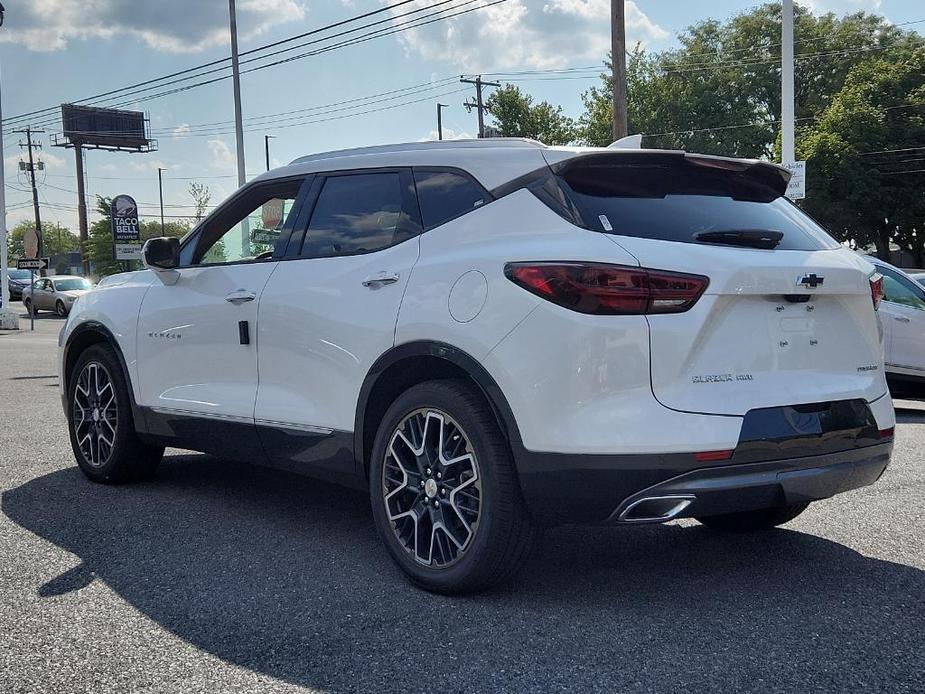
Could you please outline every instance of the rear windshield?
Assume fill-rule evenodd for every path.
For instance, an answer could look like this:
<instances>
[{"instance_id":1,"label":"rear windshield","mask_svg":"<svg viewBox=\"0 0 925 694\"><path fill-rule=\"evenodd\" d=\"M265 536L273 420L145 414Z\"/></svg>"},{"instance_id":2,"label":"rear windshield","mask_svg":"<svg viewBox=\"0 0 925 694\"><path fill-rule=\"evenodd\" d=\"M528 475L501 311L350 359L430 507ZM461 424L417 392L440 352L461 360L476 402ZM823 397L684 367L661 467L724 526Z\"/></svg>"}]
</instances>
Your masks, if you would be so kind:
<instances>
[{"instance_id":1,"label":"rear windshield","mask_svg":"<svg viewBox=\"0 0 925 694\"><path fill-rule=\"evenodd\" d=\"M57 291L68 291L90 289L91 287L90 282L83 278L71 278L69 279L54 280L54 284Z\"/></svg>"},{"instance_id":2,"label":"rear windshield","mask_svg":"<svg viewBox=\"0 0 925 694\"><path fill-rule=\"evenodd\" d=\"M774 188L739 171L726 171L694 164L635 164L622 166L593 164L574 166L562 172L558 177L588 228L618 235L700 244L712 232L778 232L783 235L776 250L818 250L838 247L838 243L787 198L780 196Z\"/></svg>"},{"instance_id":3,"label":"rear windshield","mask_svg":"<svg viewBox=\"0 0 925 694\"><path fill-rule=\"evenodd\" d=\"M32 271L28 270L10 269L9 274L10 279L19 280L27 279L31 279L32 275Z\"/></svg>"}]
</instances>

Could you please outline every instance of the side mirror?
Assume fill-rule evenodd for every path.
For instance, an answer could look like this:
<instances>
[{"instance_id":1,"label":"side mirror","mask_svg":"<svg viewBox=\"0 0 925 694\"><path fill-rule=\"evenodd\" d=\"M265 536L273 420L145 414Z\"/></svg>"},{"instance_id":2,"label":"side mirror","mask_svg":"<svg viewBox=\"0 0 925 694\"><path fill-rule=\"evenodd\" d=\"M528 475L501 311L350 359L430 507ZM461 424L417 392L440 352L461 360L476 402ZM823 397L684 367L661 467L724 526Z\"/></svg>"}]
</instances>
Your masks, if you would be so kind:
<instances>
[{"instance_id":1,"label":"side mirror","mask_svg":"<svg viewBox=\"0 0 925 694\"><path fill-rule=\"evenodd\" d=\"M172 270L179 265L179 239L171 237L156 237L146 241L142 250L142 255L144 266L157 272L159 271Z\"/></svg>"}]
</instances>

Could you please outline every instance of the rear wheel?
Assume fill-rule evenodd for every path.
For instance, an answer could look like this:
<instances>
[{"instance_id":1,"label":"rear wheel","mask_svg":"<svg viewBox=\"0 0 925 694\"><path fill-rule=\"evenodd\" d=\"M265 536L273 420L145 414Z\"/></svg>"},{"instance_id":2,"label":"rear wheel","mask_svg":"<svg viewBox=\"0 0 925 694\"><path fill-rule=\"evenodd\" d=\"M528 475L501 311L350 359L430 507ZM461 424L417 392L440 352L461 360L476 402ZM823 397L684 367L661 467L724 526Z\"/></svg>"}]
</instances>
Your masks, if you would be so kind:
<instances>
[{"instance_id":1,"label":"rear wheel","mask_svg":"<svg viewBox=\"0 0 925 694\"><path fill-rule=\"evenodd\" d=\"M135 431L127 382L115 353L109 346L97 344L90 347L79 356L68 380L68 411L70 442L79 467L88 478L96 482L115 483L143 479L153 474L163 454L164 447L146 445L139 440Z\"/></svg>"},{"instance_id":2,"label":"rear wheel","mask_svg":"<svg viewBox=\"0 0 925 694\"><path fill-rule=\"evenodd\" d=\"M531 547L536 532L523 503L508 445L482 395L466 383L453 381L433 381L414 386L398 398L385 414L377 432L370 469L370 489L373 514L380 535L393 558L413 582L428 590L444 593L463 593L483 589L507 579L522 565Z\"/></svg>"},{"instance_id":3,"label":"rear wheel","mask_svg":"<svg viewBox=\"0 0 925 694\"><path fill-rule=\"evenodd\" d=\"M797 517L808 507L808 503L792 505L711 516L697 517L698 521L711 529L732 532L749 532L769 529L786 523Z\"/></svg>"},{"instance_id":4,"label":"rear wheel","mask_svg":"<svg viewBox=\"0 0 925 694\"><path fill-rule=\"evenodd\" d=\"M23 302L25 308L28 314L33 316L38 314L38 310L34 308L31 299L24 299Z\"/></svg>"}]
</instances>

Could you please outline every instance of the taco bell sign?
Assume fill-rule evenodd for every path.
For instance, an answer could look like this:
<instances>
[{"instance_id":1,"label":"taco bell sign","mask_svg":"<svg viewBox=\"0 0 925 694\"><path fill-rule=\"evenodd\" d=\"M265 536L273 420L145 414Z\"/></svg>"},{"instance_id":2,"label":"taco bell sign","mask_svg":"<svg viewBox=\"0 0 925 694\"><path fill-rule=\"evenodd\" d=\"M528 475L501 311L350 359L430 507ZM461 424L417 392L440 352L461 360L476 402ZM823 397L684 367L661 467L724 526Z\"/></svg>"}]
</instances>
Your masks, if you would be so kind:
<instances>
[{"instance_id":1,"label":"taco bell sign","mask_svg":"<svg viewBox=\"0 0 925 694\"><path fill-rule=\"evenodd\" d=\"M141 259L141 253L140 234L139 230L137 204L133 198L127 195L119 195L112 199L111 210L111 222L113 242L113 259L118 260L136 260Z\"/></svg>"}]
</instances>

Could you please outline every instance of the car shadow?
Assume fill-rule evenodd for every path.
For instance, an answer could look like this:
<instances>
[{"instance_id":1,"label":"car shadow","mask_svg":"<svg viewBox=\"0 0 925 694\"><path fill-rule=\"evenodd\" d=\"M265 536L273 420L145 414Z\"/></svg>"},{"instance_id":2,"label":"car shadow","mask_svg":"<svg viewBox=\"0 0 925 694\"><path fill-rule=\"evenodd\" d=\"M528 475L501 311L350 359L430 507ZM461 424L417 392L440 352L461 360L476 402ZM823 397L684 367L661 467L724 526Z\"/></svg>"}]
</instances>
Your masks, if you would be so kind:
<instances>
[{"instance_id":1,"label":"car shadow","mask_svg":"<svg viewBox=\"0 0 925 694\"><path fill-rule=\"evenodd\" d=\"M420 591L403 580L377 539L366 499L361 494L296 476L196 455L166 456L155 480L129 487L91 484L74 467L47 474L2 494L2 512L18 525L78 556L79 565L34 587L40 597L63 595L100 579L134 607L176 635L230 663L294 683L332 691L487 691L814 690L914 690L922 669L925 571L864 556L833 541L786 529L748 536L715 534L699 526L678 524L629 528L559 528L547 531L524 571L508 585L481 595L452 599Z\"/></svg>"}]
</instances>

